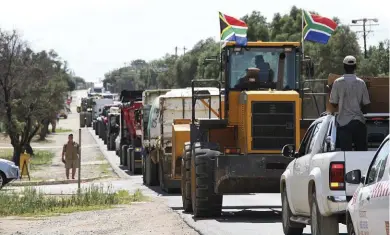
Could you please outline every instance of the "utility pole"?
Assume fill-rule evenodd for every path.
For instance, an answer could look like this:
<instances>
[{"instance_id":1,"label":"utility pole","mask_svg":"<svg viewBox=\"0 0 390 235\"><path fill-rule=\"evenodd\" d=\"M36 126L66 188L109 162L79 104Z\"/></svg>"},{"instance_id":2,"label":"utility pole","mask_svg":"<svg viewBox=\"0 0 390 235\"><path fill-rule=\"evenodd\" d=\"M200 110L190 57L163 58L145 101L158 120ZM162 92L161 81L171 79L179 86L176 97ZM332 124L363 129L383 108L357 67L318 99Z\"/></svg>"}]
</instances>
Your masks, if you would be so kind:
<instances>
[{"instance_id":1,"label":"utility pole","mask_svg":"<svg viewBox=\"0 0 390 235\"><path fill-rule=\"evenodd\" d=\"M367 42L367 37L368 33L373 32L372 30L366 30L366 26L376 26L380 24L374 24L370 23L373 22L377 23L378 21L378 19L376 18L361 18L363 19L358 19L352 20L352 23L355 25L349 25L352 26L361 26L363 27L363 31L356 31L359 32L363 32L364 48L364 57L367 58L368 58L367 53L367 46L366 40ZM362 24L360 25L356 25L357 22L362 22Z\"/></svg>"},{"instance_id":2,"label":"utility pole","mask_svg":"<svg viewBox=\"0 0 390 235\"><path fill-rule=\"evenodd\" d=\"M177 58L178 54L178 50L181 49L183 50L183 54L185 54L188 48L187 48L184 46L183 48L179 48L177 45L175 48L175 55Z\"/></svg>"}]
</instances>

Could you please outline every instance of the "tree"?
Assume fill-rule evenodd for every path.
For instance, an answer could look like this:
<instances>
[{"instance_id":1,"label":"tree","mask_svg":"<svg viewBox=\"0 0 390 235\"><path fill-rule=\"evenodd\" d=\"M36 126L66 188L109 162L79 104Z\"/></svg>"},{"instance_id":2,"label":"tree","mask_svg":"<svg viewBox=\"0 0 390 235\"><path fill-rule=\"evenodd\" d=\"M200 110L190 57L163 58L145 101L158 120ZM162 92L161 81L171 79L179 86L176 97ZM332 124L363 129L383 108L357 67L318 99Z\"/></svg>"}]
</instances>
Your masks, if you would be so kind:
<instances>
[{"instance_id":1,"label":"tree","mask_svg":"<svg viewBox=\"0 0 390 235\"><path fill-rule=\"evenodd\" d=\"M61 67L62 63L56 59L57 55L53 50L48 53L44 51L35 53L31 50L15 31L11 32L0 31L0 109L4 110L2 120L5 122L6 132L10 138L14 151L13 160L17 166L19 163L20 155L24 150L25 146L29 143L36 134L41 126L42 121L46 118L59 110L60 106L64 104L64 96L69 88L66 83L67 80L65 67Z\"/></svg>"}]
</instances>

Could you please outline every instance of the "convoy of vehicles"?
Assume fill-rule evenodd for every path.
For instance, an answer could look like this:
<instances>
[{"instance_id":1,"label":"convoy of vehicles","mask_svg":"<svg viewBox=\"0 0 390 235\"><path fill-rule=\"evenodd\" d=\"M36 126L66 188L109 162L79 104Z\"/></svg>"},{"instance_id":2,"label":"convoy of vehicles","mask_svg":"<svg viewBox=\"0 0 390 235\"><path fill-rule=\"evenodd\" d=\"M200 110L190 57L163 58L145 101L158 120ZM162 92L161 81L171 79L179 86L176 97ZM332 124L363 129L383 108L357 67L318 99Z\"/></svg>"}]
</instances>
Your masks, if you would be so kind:
<instances>
[{"instance_id":1,"label":"convoy of vehicles","mask_svg":"<svg viewBox=\"0 0 390 235\"><path fill-rule=\"evenodd\" d=\"M388 198L388 189L384 189L383 182L388 182L388 168L384 168L388 156L375 154L379 146L387 146L389 130L388 126L389 112L388 102L382 99L388 92L388 79L366 79L373 108L366 116L368 132L369 152L343 152L338 149L336 115L328 102L331 85L338 75L330 74L327 80L310 79L314 71L310 60L302 58L299 42L248 42L246 48L236 47L235 42L228 42L222 50L221 57L221 80L193 80L191 88L137 91L122 91L119 103L106 104L97 110L96 133L104 140L108 150L115 150L122 165L135 175L142 172L144 184L148 186L158 185L168 193L175 189L181 190L184 211L192 213L196 218L221 215L223 195L231 194L280 192L282 197L282 222L285 235L301 234L305 225L311 225L313 235L324 234L331 235L338 234L338 223L346 223L349 231L363 231L357 224L366 223L359 214L375 207L367 205L361 197L372 198L371 192ZM301 65L308 66L305 76L309 78L302 82ZM383 234L376 228L368 226L369 234ZM263 57L263 65L252 65ZM368 178L360 176L368 170L368 174ZM216 87L202 87L205 83ZM378 187L382 187L382 193L378 193ZM375 218L379 224L384 221Z\"/></svg>"}]
</instances>

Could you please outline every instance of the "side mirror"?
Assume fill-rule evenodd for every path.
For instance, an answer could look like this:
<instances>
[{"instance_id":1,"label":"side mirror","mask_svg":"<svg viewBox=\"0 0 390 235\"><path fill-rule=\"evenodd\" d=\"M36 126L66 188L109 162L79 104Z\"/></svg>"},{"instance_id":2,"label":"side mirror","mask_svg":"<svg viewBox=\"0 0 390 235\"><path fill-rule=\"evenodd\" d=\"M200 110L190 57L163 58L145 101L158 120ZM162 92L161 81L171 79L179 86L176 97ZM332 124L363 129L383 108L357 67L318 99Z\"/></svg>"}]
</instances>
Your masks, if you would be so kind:
<instances>
[{"instance_id":1,"label":"side mirror","mask_svg":"<svg viewBox=\"0 0 390 235\"><path fill-rule=\"evenodd\" d=\"M345 176L345 180L347 183L354 184L360 184L362 179L361 175L361 171L359 170L355 170L348 172Z\"/></svg>"},{"instance_id":2,"label":"side mirror","mask_svg":"<svg viewBox=\"0 0 390 235\"><path fill-rule=\"evenodd\" d=\"M365 182L365 178L366 180L365 176L362 176L360 179L360 183L364 184Z\"/></svg>"},{"instance_id":3,"label":"side mirror","mask_svg":"<svg viewBox=\"0 0 390 235\"><path fill-rule=\"evenodd\" d=\"M81 111L81 107L79 106L77 106L77 112L80 113Z\"/></svg>"},{"instance_id":4,"label":"side mirror","mask_svg":"<svg viewBox=\"0 0 390 235\"><path fill-rule=\"evenodd\" d=\"M282 155L285 157L290 158L294 158L295 154L295 145L291 144L287 144L289 145L285 145L282 150Z\"/></svg>"}]
</instances>

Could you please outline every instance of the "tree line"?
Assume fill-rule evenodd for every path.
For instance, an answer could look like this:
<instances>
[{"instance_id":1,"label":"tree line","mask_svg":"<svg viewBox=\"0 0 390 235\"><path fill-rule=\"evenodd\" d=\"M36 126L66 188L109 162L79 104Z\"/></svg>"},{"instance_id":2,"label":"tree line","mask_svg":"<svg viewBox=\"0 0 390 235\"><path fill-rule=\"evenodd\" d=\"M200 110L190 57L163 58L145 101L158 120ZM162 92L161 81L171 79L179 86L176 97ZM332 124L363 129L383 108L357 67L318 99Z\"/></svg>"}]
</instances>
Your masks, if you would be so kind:
<instances>
[{"instance_id":1,"label":"tree line","mask_svg":"<svg viewBox=\"0 0 390 235\"><path fill-rule=\"evenodd\" d=\"M39 134L41 139L45 138L48 132L49 123L56 119L57 113L64 108L65 100L69 92L75 89L76 79L73 74L69 69L66 61L61 60L59 56L54 50L46 51L35 51L30 48L27 41L23 40L18 32L14 31L6 31L0 29L0 122L3 126L3 130L9 138L14 149L14 162L19 166L19 158L21 153L26 150L33 138Z\"/></svg>"},{"instance_id":2,"label":"tree line","mask_svg":"<svg viewBox=\"0 0 390 235\"><path fill-rule=\"evenodd\" d=\"M141 89L172 88L189 87L192 79L209 79L218 78L220 71L219 63L204 63L205 58L218 55L220 51L220 43L211 38L201 40L194 45L192 49L183 55L179 56L167 54L161 58L147 62L141 58L133 61L127 66L107 72L104 76L104 82L112 92L120 92L121 89ZM389 72L389 40L384 41L375 46L371 46L368 51L368 58L364 58L362 51L358 43L357 34L346 25L340 25L333 34L326 45L319 44L308 42L304 42L304 54L310 56L315 66L314 79L326 79L329 73L343 74L343 69L342 60L347 55L354 55L358 61L358 69L357 74L361 76L388 76ZM242 17L248 26L247 36L249 41L300 41L302 28L301 15L301 10L293 6L288 14L275 13L270 23L259 11L254 11ZM337 23L341 23L338 17L333 18Z\"/></svg>"}]
</instances>

